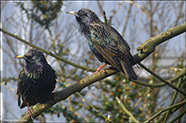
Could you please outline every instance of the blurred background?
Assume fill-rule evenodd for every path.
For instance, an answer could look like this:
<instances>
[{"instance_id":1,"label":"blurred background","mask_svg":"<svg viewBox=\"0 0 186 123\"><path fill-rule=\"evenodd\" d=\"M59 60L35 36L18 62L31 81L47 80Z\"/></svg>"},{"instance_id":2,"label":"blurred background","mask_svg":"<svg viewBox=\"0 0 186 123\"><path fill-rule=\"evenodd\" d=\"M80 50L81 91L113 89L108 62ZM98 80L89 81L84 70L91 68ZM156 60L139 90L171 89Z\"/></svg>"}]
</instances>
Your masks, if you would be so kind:
<instances>
[{"instance_id":1,"label":"blurred background","mask_svg":"<svg viewBox=\"0 0 186 123\"><path fill-rule=\"evenodd\" d=\"M83 8L88 8L94 11L101 20L105 22L103 10L105 12L107 23L113 26L124 38L128 43L131 48L131 52L134 56L137 52L136 48L150 38L159 34L173 27L180 25L186 21L186 15L185 1L128 1L59 1L53 2L49 1L25 2L17 2L1 1L1 28L2 28L28 41L33 44L38 46L70 61L80 65L96 69L103 64L98 61L90 51L87 41L78 31L78 26L74 16L65 13L68 11L77 11ZM163 108L168 107L173 99L174 90L167 86L151 88L131 82L117 74L93 84L81 91L81 94L106 117L110 115L111 119L116 122L130 122L131 119L125 114L114 98L118 96L127 109L140 121L144 121ZM1 33L1 115L0 113L1 120L16 121L20 119L28 109L22 109L18 108L16 91L17 87L17 81L19 73L25 65L24 61L15 59L14 56L25 54L31 47L5 34ZM142 63L163 78L167 80L170 79L179 73L181 69L185 67L186 42L184 33L165 42L156 47L156 51L146 58ZM101 121L105 121L102 117L76 94L73 94L67 99L56 104L33 121L43 122L50 121L54 122L61 121L67 122L80 121L92 122ZM92 74L92 73L65 63L45 54L48 62L56 71L56 75L58 76L58 80L55 91L59 91L69 85L81 80L83 78ZM140 67L134 66L137 75L139 80L151 84L162 82ZM172 120L181 112L186 109L183 107L169 115L168 121ZM179 102L184 97L178 93L175 99L175 103ZM179 87L183 89L186 85L186 80L185 79ZM186 121L186 115L181 120ZM162 115L153 120L157 121Z\"/></svg>"}]
</instances>

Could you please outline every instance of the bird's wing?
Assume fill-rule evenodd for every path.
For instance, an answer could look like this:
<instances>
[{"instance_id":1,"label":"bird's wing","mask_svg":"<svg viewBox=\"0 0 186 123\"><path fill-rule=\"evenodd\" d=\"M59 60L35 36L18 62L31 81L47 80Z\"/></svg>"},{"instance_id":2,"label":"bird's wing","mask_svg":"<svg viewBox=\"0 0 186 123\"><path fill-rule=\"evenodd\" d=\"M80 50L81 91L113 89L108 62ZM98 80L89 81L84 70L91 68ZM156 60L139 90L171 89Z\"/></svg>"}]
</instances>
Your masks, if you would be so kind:
<instances>
[{"instance_id":1,"label":"bird's wing","mask_svg":"<svg viewBox=\"0 0 186 123\"><path fill-rule=\"evenodd\" d=\"M131 59L130 48L127 43L122 37L115 29L110 26L102 24L94 24L91 29L90 33L90 37L92 42L95 46L99 53L103 55L104 58L114 66L114 61L112 57L117 57L123 60L124 61L130 59Z\"/></svg>"},{"instance_id":2,"label":"bird's wing","mask_svg":"<svg viewBox=\"0 0 186 123\"><path fill-rule=\"evenodd\" d=\"M117 56L111 52L110 51L109 49L103 48L99 45L97 44L95 44L95 46L97 50L109 63L113 66L120 71L122 71L119 67L117 63L115 62L117 61L114 61L113 57Z\"/></svg>"},{"instance_id":3,"label":"bird's wing","mask_svg":"<svg viewBox=\"0 0 186 123\"><path fill-rule=\"evenodd\" d=\"M19 78L18 83L17 91L18 99L18 106L22 105L21 104L21 98L20 100L21 96L20 90L19 85L19 84L21 80Z\"/></svg>"},{"instance_id":4,"label":"bird's wing","mask_svg":"<svg viewBox=\"0 0 186 123\"><path fill-rule=\"evenodd\" d=\"M17 90L18 100L18 106L22 105L21 104L21 98L20 85L23 80L22 79L22 78L24 74L24 69L19 73L18 82Z\"/></svg>"},{"instance_id":5,"label":"bird's wing","mask_svg":"<svg viewBox=\"0 0 186 123\"><path fill-rule=\"evenodd\" d=\"M21 106L21 95L22 97L21 93L21 89L20 91L21 87L21 83L24 83L25 79L25 69L24 67L20 73L19 72L18 83L17 89L18 101L18 106ZM22 87L22 89L23 89L23 88Z\"/></svg>"},{"instance_id":6,"label":"bird's wing","mask_svg":"<svg viewBox=\"0 0 186 123\"><path fill-rule=\"evenodd\" d=\"M112 35L111 38L112 39L116 42L118 43L118 49L119 47L120 51L123 51L123 49L128 50L130 50L130 48L128 44L118 32L118 31L114 29L114 28L109 25L105 26L103 26L107 28L107 30L110 30L108 31L112 33L109 35Z\"/></svg>"},{"instance_id":7,"label":"bird's wing","mask_svg":"<svg viewBox=\"0 0 186 123\"><path fill-rule=\"evenodd\" d=\"M105 48L109 50L114 54L118 56L123 55L128 55L126 54L130 53L130 48L128 44L118 32L112 27L103 23L101 24L95 24L91 27L90 36L91 40L94 45L96 44L102 46L100 47Z\"/></svg>"}]
</instances>

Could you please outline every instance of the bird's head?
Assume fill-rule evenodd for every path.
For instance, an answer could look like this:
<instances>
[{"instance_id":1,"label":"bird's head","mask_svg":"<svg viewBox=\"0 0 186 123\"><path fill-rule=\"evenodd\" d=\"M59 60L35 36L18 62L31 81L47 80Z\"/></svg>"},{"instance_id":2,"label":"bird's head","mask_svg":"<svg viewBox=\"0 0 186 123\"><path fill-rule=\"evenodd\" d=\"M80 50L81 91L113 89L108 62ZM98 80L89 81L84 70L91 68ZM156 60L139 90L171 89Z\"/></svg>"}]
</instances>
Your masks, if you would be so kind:
<instances>
[{"instance_id":1,"label":"bird's head","mask_svg":"<svg viewBox=\"0 0 186 123\"><path fill-rule=\"evenodd\" d=\"M75 16L77 21L80 25L83 24L87 26L88 26L92 23L95 22L99 22L100 21L96 14L94 14L96 13L90 10L91 9L84 8L82 10L81 8L78 12L70 11L66 13L71 14Z\"/></svg>"},{"instance_id":2,"label":"bird's head","mask_svg":"<svg viewBox=\"0 0 186 123\"><path fill-rule=\"evenodd\" d=\"M47 62L45 58L45 57L41 51L34 49L32 49L28 51L24 56L20 55L15 57L15 58L24 59L26 62L26 68L33 68L37 66L41 66L39 67L44 66L42 65L47 63Z\"/></svg>"}]
</instances>

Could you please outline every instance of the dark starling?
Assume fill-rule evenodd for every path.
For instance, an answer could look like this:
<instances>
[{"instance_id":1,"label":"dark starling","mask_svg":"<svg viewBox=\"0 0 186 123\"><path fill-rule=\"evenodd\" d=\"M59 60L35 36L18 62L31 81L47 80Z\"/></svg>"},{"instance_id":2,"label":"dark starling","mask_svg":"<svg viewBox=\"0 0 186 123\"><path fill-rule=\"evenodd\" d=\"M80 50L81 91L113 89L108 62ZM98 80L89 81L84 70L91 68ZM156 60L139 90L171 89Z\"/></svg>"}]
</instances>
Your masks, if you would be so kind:
<instances>
[{"instance_id":1,"label":"dark starling","mask_svg":"<svg viewBox=\"0 0 186 123\"><path fill-rule=\"evenodd\" d=\"M85 8L81 9L77 12L72 12L74 11L66 12L73 15L76 17L76 21L78 22L80 31L87 39L91 50L98 59L102 62L104 62L113 66L118 70L124 72L128 80L136 80L137 76L132 68L133 58L130 52L130 48L128 44L118 32L111 26L101 21L94 12L89 9ZM104 65L97 69L98 72L105 65Z\"/></svg>"},{"instance_id":2,"label":"dark starling","mask_svg":"<svg viewBox=\"0 0 186 123\"><path fill-rule=\"evenodd\" d=\"M52 68L47 62L45 58L45 57L41 51L35 49L31 49L23 56L17 56L14 58L22 58L26 61L26 65L22 70L19 75L18 86L17 90L18 100L18 106L19 104L20 108L24 108L26 105L28 108L28 113L31 117L33 119L29 106L32 106L38 103L41 103L51 99L52 95L52 91L54 90L56 82L56 78L55 72ZM21 105L21 96L23 101Z\"/></svg>"}]
</instances>

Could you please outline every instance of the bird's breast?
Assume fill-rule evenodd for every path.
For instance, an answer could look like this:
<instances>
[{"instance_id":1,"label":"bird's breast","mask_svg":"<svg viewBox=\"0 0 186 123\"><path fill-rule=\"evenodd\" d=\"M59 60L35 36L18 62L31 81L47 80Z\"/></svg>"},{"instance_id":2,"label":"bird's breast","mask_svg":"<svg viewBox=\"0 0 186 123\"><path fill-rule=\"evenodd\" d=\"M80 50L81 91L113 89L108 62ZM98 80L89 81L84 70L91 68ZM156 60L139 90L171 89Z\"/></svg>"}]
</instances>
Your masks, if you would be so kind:
<instances>
[{"instance_id":1,"label":"bird's breast","mask_svg":"<svg viewBox=\"0 0 186 123\"><path fill-rule=\"evenodd\" d=\"M39 78L41 76L42 72L42 71L33 70L29 72L27 70L25 73L27 78L30 78L33 79L31 78L35 79Z\"/></svg>"}]
</instances>

